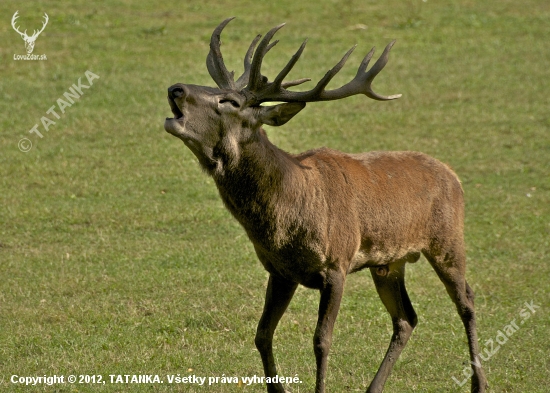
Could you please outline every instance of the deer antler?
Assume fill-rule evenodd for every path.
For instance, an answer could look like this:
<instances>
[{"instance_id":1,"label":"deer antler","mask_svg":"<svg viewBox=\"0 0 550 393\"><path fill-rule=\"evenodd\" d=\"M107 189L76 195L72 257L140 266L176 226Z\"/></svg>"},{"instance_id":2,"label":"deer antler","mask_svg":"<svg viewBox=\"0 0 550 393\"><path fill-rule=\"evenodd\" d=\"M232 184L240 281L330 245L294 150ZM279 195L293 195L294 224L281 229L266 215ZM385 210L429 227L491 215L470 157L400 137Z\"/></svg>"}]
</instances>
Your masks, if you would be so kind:
<instances>
[{"instance_id":1,"label":"deer antler","mask_svg":"<svg viewBox=\"0 0 550 393\"><path fill-rule=\"evenodd\" d=\"M20 32L18 28L15 23L16 23L16 19L19 18L18 11L16 11L13 16L11 22L11 24L14 30L22 36L23 38L28 37L26 33L26 29L24 33Z\"/></svg>"},{"instance_id":2,"label":"deer antler","mask_svg":"<svg viewBox=\"0 0 550 393\"><path fill-rule=\"evenodd\" d=\"M390 42L386 47L381 56L370 70L366 71L368 65L374 53L375 47L368 53L361 63L356 75L351 81L337 89L327 91L325 88L332 79L341 69L355 48L353 46L336 65L328 71L312 90L301 92L293 92L285 89L312 80L307 78L286 82L282 82L299 59L305 47L307 40L303 42L299 49L280 72L272 83L267 78L261 74L261 67L264 55L280 41L270 42L276 32L282 28L284 24L279 25L271 29L260 42L256 49L256 45L261 36L260 34L253 40L245 56L244 63L244 72L235 83L233 71L229 72L225 66L220 48L221 44L220 37L223 29L235 17L231 17L223 21L214 31L211 38L210 49L206 62L209 73L217 85L221 88L241 91L247 98L247 104L251 106L258 105L263 102L275 101L288 102L309 102L335 100L358 94L364 94L370 98L378 100L391 100L401 97L401 94L386 96L379 95L372 90L371 84L374 79L387 63L389 58L389 53L396 40Z\"/></svg>"},{"instance_id":3,"label":"deer antler","mask_svg":"<svg viewBox=\"0 0 550 393\"><path fill-rule=\"evenodd\" d=\"M273 82L268 82L267 78L261 75L261 66L264 55L279 41L269 43L274 34L285 25L279 25L269 31L259 45L254 56L251 73L250 82L243 92L247 97L249 105L257 105L263 102L273 101L290 102L309 102L335 100L358 94L364 94L370 98L378 100L391 100L401 97L401 94L386 96L379 95L373 91L371 85L373 80L388 62L390 51L396 40L388 44L381 56L370 70L366 71L368 65L374 53L375 47L368 53L361 63L355 77L342 87L332 90L324 90L331 80L341 69L355 48L355 46L351 48L335 66L327 72L312 90L301 92L286 91L286 87L294 86L310 79L305 79L284 83L283 80L297 62L305 47L307 39L301 46Z\"/></svg>"},{"instance_id":4,"label":"deer antler","mask_svg":"<svg viewBox=\"0 0 550 393\"><path fill-rule=\"evenodd\" d=\"M238 79L236 83L234 80L234 71L229 72L225 66L221 52L220 46L221 46L220 36L223 28L236 17L232 17L223 21L214 31L211 38L210 49L206 62L208 71L212 78L220 88L236 90L241 90L248 82L250 72L252 56L254 52L254 48L261 37L261 35L256 36L252 42L244 58L244 72Z\"/></svg>"}]
</instances>

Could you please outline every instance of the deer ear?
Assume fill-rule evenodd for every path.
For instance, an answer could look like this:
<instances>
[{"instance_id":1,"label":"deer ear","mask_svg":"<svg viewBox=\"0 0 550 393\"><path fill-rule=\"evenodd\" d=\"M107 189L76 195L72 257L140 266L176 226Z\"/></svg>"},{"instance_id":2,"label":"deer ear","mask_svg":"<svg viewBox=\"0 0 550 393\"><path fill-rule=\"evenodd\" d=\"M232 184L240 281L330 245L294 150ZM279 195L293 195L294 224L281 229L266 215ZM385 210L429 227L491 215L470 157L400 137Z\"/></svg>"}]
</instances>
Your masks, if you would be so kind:
<instances>
[{"instance_id":1,"label":"deer ear","mask_svg":"<svg viewBox=\"0 0 550 393\"><path fill-rule=\"evenodd\" d=\"M286 103L273 106L266 106L260 107L259 119L261 123L273 126L280 126L286 123L306 106L306 103L300 102L296 102L294 103Z\"/></svg>"}]
</instances>

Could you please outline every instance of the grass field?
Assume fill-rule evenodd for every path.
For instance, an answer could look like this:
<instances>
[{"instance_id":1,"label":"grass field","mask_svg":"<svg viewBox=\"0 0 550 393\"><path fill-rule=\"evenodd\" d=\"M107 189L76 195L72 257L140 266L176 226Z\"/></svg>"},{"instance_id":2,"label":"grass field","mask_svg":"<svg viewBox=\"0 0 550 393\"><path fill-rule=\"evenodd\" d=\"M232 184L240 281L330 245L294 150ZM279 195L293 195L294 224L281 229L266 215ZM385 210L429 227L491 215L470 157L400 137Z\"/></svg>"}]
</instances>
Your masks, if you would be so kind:
<instances>
[{"instance_id":1,"label":"grass field","mask_svg":"<svg viewBox=\"0 0 550 393\"><path fill-rule=\"evenodd\" d=\"M154 3L146 1L31 1L3 0L0 7L0 391L97 392L264 392L262 384L168 385L166 375L211 377L263 375L253 337L263 304L267 276L239 224L225 211L212 180L202 173L191 151L163 130L164 117L171 116L166 100L166 88L176 82L213 85L205 66L210 33L227 16L238 16L223 33L225 62L240 73L243 55L252 37L284 21L288 25L277 34L281 42L265 60L264 72L272 78L307 36L309 46L288 79L306 77L318 80L355 43L360 45L332 84L340 85L352 78L362 57L375 44L378 56L390 39L397 38L390 61L373 85L380 94L404 94L395 102L376 102L360 96L336 102L311 104L285 127L266 129L272 142L293 153L321 146L352 152L372 150L419 150L450 164L461 177L466 197L467 278L475 291L481 349L500 348L484 365L492 392L547 393L550 374L550 97L550 2L541 0L445 1L238 1L216 2L209 0ZM469 383L459 387L468 358L464 330L444 287L423 258L408 269L408 289L420 322L388 381L385 392L468 392ZM368 271L350 275L334 334L327 384L327 392L363 392L378 368L391 336L391 321L377 296ZM281 375L298 376L303 383L288 385L292 393L314 391L315 362L311 346L319 293L300 288L281 322L275 336L275 353ZM64 384L33 387L11 383L11 377L55 375L102 375L107 384ZM39 29L45 11L50 22L37 40L33 54L47 54L47 61L14 60L14 54L25 54L24 42L10 25L11 16L18 9L20 29ZM159 374L165 384L111 384L110 374ZM79 80L89 88L62 114L57 101ZM526 301L540 307L520 325ZM519 327L505 342L501 334L514 319ZM17 146L26 137L33 147L25 154ZM56 122L45 130L41 117ZM43 137L29 132L36 123ZM98 77L87 83L86 71ZM53 105L59 118L48 112Z\"/></svg>"}]
</instances>

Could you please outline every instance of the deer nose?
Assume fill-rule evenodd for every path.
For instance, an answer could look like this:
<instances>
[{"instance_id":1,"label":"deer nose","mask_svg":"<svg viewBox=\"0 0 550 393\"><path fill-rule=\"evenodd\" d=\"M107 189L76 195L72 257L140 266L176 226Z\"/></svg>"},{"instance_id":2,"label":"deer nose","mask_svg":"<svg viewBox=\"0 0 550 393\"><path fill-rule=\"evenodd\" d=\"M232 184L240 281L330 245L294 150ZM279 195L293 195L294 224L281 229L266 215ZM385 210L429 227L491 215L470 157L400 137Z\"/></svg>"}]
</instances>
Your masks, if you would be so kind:
<instances>
[{"instance_id":1,"label":"deer nose","mask_svg":"<svg viewBox=\"0 0 550 393\"><path fill-rule=\"evenodd\" d=\"M172 99L174 99L185 96L188 94L187 90L185 86L181 84L177 84L168 88L168 96Z\"/></svg>"}]
</instances>

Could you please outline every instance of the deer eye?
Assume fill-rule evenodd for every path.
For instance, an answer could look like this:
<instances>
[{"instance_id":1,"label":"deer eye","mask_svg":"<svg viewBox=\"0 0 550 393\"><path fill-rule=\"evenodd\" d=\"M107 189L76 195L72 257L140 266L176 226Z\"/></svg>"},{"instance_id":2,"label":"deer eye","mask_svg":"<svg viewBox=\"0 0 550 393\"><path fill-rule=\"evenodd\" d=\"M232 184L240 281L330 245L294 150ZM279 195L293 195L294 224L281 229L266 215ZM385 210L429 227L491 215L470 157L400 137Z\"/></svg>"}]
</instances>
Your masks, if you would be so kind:
<instances>
[{"instance_id":1,"label":"deer eye","mask_svg":"<svg viewBox=\"0 0 550 393\"><path fill-rule=\"evenodd\" d=\"M222 99L218 102L221 104L230 103L233 107L238 108L240 107L239 103L234 100L228 99Z\"/></svg>"}]
</instances>

